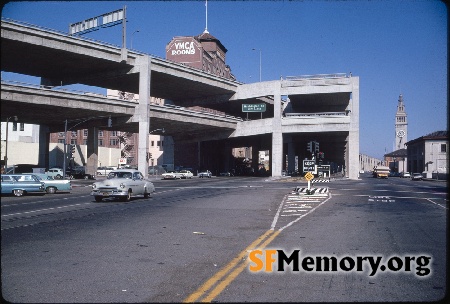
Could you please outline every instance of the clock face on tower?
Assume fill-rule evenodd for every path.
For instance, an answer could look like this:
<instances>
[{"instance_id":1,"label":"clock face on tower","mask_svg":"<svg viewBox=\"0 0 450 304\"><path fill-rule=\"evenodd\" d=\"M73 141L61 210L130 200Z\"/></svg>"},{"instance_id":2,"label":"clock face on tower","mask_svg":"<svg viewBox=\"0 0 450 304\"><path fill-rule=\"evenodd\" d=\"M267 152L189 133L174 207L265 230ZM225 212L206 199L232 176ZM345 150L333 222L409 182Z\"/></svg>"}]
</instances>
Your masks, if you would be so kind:
<instances>
[{"instance_id":1,"label":"clock face on tower","mask_svg":"<svg viewBox=\"0 0 450 304\"><path fill-rule=\"evenodd\" d=\"M397 132L397 136L400 138L404 137L405 135L405 131L404 130L400 130Z\"/></svg>"}]
</instances>

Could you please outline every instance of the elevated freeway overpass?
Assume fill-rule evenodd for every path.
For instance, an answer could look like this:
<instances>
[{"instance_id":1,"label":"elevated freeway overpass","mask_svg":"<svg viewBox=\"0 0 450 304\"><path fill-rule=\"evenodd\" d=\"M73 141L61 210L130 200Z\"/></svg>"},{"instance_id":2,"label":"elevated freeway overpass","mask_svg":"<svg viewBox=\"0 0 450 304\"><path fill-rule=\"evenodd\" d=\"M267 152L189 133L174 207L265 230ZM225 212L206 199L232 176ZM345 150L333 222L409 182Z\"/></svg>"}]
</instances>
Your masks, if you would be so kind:
<instances>
[{"instance_id":1,"label":"elevated freeway overpass","mask_svg":"<svg viewBox=\"0 0 450 304\"><path fill-rule=\"evenodd\" d=\"M306 142L312 139L321 141L333 160L341 163L347 168L346 175L350 178L358 178L359 150L359 78L340 74L293 77L274 81L246 84L215 76L196 69L147 54L128 50L102 42L94 41L20 22L2 19L1 34L1 70L40 77L42 86L34 88L2 83L1 117L3 122L12 115L19 115L22 122L46 125L45 131L61 130L65 119L82 120L88 117L96 117L101 119L89 119L82 128L105 128L106 117L112 116L114 129L139 133L138 168L147 172L148 131L163 126L176 142L189 141L203 142L212 147L212 141L222 141L221 147L231 147L243 144L254 146L255 150L268 147L271 152L271 176L281 176L286 155L290 167L294 164L293 157L297 156L301 159L309 156L305 152ZM96 95L71 93L58 90L66 85L76 83L139 94L139 99L134 102L110 99ZM235 118L243 115L241 111L242 104L259 103L266 102L267 110L262 116L249 121ZM97 165L95 139L88 139L88 170L95 170ZM198 106L225 112L223 117L191 111L187 107ZM163 107L152 104L150 96L170 100L172 107ZM215 159L216 165L223 160Z\"/></svg>"}]
</instances>

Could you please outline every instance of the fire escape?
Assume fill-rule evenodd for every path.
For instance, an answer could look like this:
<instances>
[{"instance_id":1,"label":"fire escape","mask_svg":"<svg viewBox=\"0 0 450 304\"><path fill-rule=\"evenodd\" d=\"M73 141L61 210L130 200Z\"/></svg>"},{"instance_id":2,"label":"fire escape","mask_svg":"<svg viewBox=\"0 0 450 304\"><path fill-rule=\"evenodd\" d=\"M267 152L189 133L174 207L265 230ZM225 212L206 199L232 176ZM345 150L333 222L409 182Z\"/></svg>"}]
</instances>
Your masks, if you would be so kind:
<instances>
[{"instance_id":1,"label":"fire escape","mask_svg":"<svg viewBox=\"0 0 450 304\"><path fill-rule=\"evenodd\" d=\"M122 147L121 153L121 157L127 159L127 164L131 164L135 165L136 156L135 145L135 137L133 133L129 132L122 132L120 136L118 137L121 145ZM121 91L119 91L119 97L120 99L129 100L133 100L134 98L134 94Z\"/></svg>"},{"instance_id":2,"label":"fire escape","mask_svg":"<svg viewBox=\"0 0 450 304\"><path fill-rule=\"evenodd\" d=\"M128 132L124 132L118 137L122 148L121 153L121 157L127 159L127 164L134 164L135 157L136 157L135 153L135 149L133 133Z\"/></svg>"}]
</instances>

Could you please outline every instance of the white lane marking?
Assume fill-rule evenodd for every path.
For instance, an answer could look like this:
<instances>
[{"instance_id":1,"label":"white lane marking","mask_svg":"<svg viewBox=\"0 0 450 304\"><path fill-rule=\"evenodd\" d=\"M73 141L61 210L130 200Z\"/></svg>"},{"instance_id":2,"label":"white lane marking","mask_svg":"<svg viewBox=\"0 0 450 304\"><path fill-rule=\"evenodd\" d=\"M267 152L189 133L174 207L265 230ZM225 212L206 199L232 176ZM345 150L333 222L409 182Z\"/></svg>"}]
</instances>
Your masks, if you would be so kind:
<instances>
[{"instance_id":1,"label":"white lane marking","mask_svg":"<svg viewBox=\"0 0 450 304\"><path fill-rule=\"evenodd\" d=\"M434 204L439 206L445 209L449 209L447 207L435 202L430 199L427 198L427 200Z\"/></svg>"},{"instance_id":2,"label":"white lane marking","mask_svg":"<svg viewBox=\"0 0 450 304\"><path fill-rule=\"evenodd\" d=\"M90 204L93 204L91 203L78 203L80 204L76 204L63 206L54 207L50 208L40 209L28 211L15 213L7 214L2 215L2 217L14 216L19 215L31 214L39 212L56 210L59 209L73 207Z\"/></svg>"}]
</instances>

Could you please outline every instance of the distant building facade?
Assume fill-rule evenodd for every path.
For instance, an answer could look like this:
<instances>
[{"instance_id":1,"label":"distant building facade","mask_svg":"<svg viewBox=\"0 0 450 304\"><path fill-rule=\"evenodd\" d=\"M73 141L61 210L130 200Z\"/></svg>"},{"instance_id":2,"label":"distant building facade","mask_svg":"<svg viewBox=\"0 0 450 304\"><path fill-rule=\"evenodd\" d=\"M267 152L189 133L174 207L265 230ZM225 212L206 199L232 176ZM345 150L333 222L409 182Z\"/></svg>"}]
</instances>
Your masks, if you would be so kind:
<instances>
[{"instance_id":1,"label":"distant building facade","mask_svg":"<svg viewBox=\"0 0 450 304\"><path fill-rule=\"evenodd\" d=\"M379 159L363 154L359 154L359 159L360 167L359 165L360 171L368 172L366 171L372 171L375 166L381 165L385 165L385 163L383 160Z\"/></svg>"},{"instance_id":2,"label":"distant building facade","mask_svg":"<svg viewBox=\"0 0 450 304\"><path fill-rule=\"evenodd\" d=\"M404 172L408 172L407 169L407 149L403 148L401 149L400 149L384 155L386 165L390 168L391 172L400 173Z\"/></svg>"},{"instance_id":3,"label":"distant building facade","mask_svg":"<svg viewBox=\"0 0 450 304\"><path fill-rule=\"evenodd\" d=\"M448 131L437 131L427 135L417 138L406 143L407 147L408 171L412 173L422 173L424 177L436 179L447 179L449 174L449 144Z\"/></svg>"},{"instance_id":4,"label":"distant building facade","mask_svg":"<svg viewBox=\"0 0 450 304\"><path fill-rule=\"evenodd\" d=\"M205 30L202 34L195 36L181 36L175 37L166 45L166 59L185 64L192 67L197 68L205 72L229 79L235 80L234 74L233 76L230 68L226 63L226 54L227 50L218 39Z\"/></svg>"}]
</instances>

